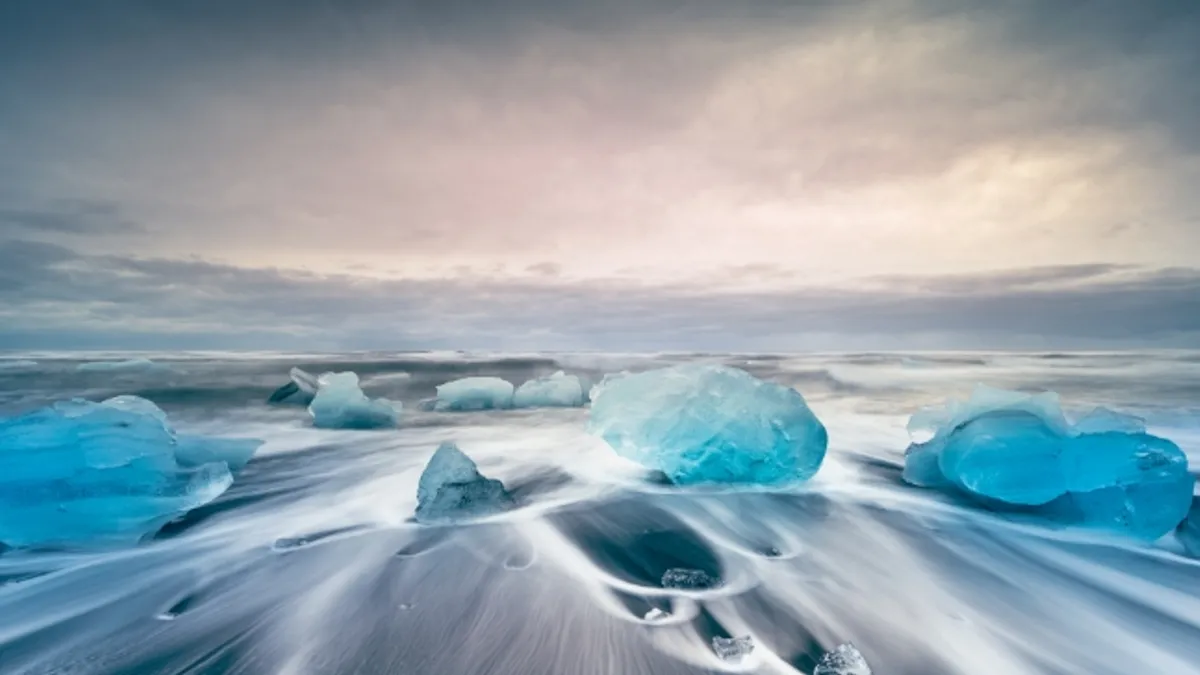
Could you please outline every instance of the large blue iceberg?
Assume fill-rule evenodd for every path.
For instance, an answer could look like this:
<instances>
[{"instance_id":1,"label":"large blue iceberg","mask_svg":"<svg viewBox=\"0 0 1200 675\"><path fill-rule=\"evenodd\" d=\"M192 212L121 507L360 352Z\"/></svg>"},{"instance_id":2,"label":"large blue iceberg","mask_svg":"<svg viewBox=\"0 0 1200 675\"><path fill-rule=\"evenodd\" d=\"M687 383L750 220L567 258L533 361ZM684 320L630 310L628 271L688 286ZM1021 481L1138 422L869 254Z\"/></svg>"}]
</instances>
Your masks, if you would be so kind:
<instances>
[{"instance_id":1,"label":"large blue iceberg","mask_svg":"<svg viewBox=\"0 0 1200 675\"><path fill-rule=\"evenodd\" d=\"M433 406L435 411L452 411L456 412L511 408L513 403L514 387L509 381L496 377L468 377L442 384L436 388L437 396Z\"/></svg>"},{"instance_id":2,"label":"large blue iceberg","mask_svg":"<svg viewBox=\"0 0 1200 675\"><path fill-rule=\"evenodd\" d=\"M447 442L440 445L428 463L419 480L417 496L418 502L415 515L418 522L429 524L450 522L461 519L485 516L502 512L514 506L514 501L500 480L488 479L480 474L475 463L452 442Z\"/></svg>"},{"instance_id":3,"label":"large blue iceberg","mask_svg":"<svg viewBox=\"0 0 1200 675\"><path fill-rule=\"evenodd\" d=\"M589 431L603 438L620 455L662 472L675 484L781 484L808 479L818 471L827 450L827 432L796 390L756 378L742 370L721 366L692 364L606 378L593 392Z\"/></svg>"},{"instance_id":4,"label":"large blue iceberg","mask_svg":"<svg viewBox=\"0 0 1200 675\"><path fill-rule=\"evenodd\" d=\"M1186 517L1194 488L1186 456L1173 442L1146 433L1143 420L1100 408L1072 425L1065 417L1054 393L1031 395L979 386L967 402L952 401L943 408L925 410L913 416L909 426L912 433L933 432L928 441L911 444L906 453L903 477L910 484L960 492L998 509L1025 510L1066 523L1087 526L1153 540L1169 532Z\"/></svg>"},{"instance_id":5,"label":"large blue iceberg","mask_svg":"<svg viewBox=\"0 0 1200 675\"><path fill-rule=\"evenodd\" d=\"M392 428L398 425L401 404L383 399L369 399L360 388L358 376L352 372L327 373L320 376L316 393L308 408L315 427L330 429L369 429Z\"/></svg>"},{"instance_id":6,"label":"large blue iceberg","mask_svg":"<svg viewBox=\"0 0 1200 675\"><path fill-rule=\"evenodd\" d=\"M150 401L130 395L99 402L72 400L0 422L0 542L11 547L85 546L135 543L159 530L165 523L215 499L233 484L234 475L246 464L261 442L255 440L178 436L169 425L165 413Z\"/></svg>"},{"instance_id":7,"label":"large blue iceberg","mask_svg":"<svg viewBox=\"0 0 1200 675\"><path fill-rule=\"evenodd\" d=\"M559 371L550 376L530 380L518 387L513 397L513 406L517 408L560 407L579 407L584 405L586 398L582 382L579 377Z\"/></svg>"}]
</instances>

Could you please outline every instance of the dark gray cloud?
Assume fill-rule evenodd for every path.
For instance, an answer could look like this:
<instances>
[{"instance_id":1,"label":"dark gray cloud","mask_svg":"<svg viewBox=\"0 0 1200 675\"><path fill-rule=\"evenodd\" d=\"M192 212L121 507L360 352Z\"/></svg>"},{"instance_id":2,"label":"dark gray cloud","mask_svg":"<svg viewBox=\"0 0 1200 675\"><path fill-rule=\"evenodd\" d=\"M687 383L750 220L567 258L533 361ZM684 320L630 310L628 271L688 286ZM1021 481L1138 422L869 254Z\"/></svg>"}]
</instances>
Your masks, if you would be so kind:
<instances>
[{"instance_id":1,"label":"dark gray cloud","mask_svg":"<svg viewBox=\"0 0 1200 675\"><path fill-rule=\"evenodd\" d=\"M273 269L249 269L198 261L74 255L59 247L11 241L0 245L0 267L19 270L16 287L0 282L0 347L46 347L269 348L696 349L808 349L938 347L1188 346L1200 339L1200 269L1118 270L1081 285L1085 270L1062 268L987 275L939 286L915 281L886 290L825 287L766 293L698 291L694 288L612 283L603 285L549 284L480 277L470 281L391 281Z\"/></svg>"},{"instance_id":2,"label":"dark gray cloud","mask_svg":"<svg viewBox=\"0 0 1200 675\"><path fill-rule=\"evenodd\" d=\"M143 228L125 217L117 205L101 201L60 199L40 207L0 207L0 235L16 233L26 235L31 234L102 235L107 234L141 232Z\"/></svg>"}]
</instances>

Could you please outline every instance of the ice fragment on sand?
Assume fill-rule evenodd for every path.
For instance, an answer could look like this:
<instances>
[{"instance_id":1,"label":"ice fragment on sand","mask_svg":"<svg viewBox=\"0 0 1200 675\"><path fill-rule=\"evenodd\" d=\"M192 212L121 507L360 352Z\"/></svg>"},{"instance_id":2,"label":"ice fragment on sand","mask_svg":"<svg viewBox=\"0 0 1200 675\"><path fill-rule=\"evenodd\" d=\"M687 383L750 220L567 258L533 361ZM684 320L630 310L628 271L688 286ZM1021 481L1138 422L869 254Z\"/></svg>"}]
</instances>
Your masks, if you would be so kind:
<instances>
[{"instance_id":1,"label":"ice fragment on sand","mask_svg":"<svg viewBox=\"0 0 1200 675\"><path fill-rule=\"evenodd\" d=\"M478 471L476 464L451 441L440 445L426 466L419 480L417 496L416 520L425 523L434 523L495 514L511 508L515 503L500 480L484 478Z\"/></svg>"},{"instance_id":2,"label":"ice fragment on sand","mask_svg":"<svg viewBox=\"0 0 1200 675\"><path fill-rule=\"evenodd\" d=\"M643 619L651 622L663 620L669 617L671 615L656 607L654 607L645 613Z\"/></svg>"},{"instance_id":3,"label":"ice fragment on sand","mask_svg":"<svg viewBox=\"0 0 1200 675\"><path fill-rule=\"evenodd\" d=\"M827 431L795 389L759 379L741 370L722 366L690 364L607 378L594 389L588 430L602 437L619 455L663 472L675 484L779 484L809 479L819 468L827 450Z\"/></svg>"},{"instance_id":4,"label":"ice fragment on sand","mask_svg":"<svg viewBox=\"0 0 1200 675\"><path fill-rule=\"evenodd\" d=\"M100 372L121 373L144 372L172 372L171 367L143 358L138 358L120 361L106 361L82 363L77 366L77 372Z\"/></svg>"},{"instance_id":5,"label":"ice fragment on sand","mask_svg":"<svg viewBox=\"0 0 1200 675\"><path fill-rule=\"evenodd\" d=\"M735 663L741 662L752 653L754 646L752 638L748 636L727 638L717 637L712 637L712 647L717 656L725 661Z\"/></svg>"},{"instance_id":6,"label":"ice fragment on sand","mask_svg":"<svg viewBox=\"0 0 1200 675\"><path fill-rule=\"evenodd\" d=\"M663 575L660 583L663 588L687 590L698 590L714 588L720 585L720 580L709 576L706 572L694 569L674 568L667 570Z\"/></svg>"},{"instance_id":7,"label":"ice fragment on sand","mask_svg":"<svg viewBox=\"0 0 1200 675\"><path fill-rule=\"evenodd\" d=\"M449 382L437 387L437 400L433 409L439 411L472 411L511 408L513 403L514 387L510 382L496 377L468 377Z\"/></svg>"},{"instance_id":8,"label":"ice fragment on sand","mask_svg":"<svg viewBox=\"0 0 1200 675\"><path fill-rule=\"evenodd\" d=\"M317 377L299 368L292 368L289 373L290 381L274 391L268 399L269 403L295 402L309 405L319 389L319 381Z\"/></svg>"},{"instance_id":9,"label":"ice fragment on sand","mask_svg":"<svg viewBox=\"0 0 1200 675\"><path fill-rule=\"evenodd\" d=\"M315 427L334 429L374 429L395 427L398 422L400 404L383 399L370 399L360 390L358 376L354 372L324 373L318 380L318 390L308 408Z\"/></svg>"},{"instance_id":10,"label":"ice fragment on sand","mask_svg":"<svg viewBox=\"0 0 1200 675\"><path fill-rule=\"evenodd\" d=\"M0 420L0 543L13 547L113 545L135 543L184 513L215 499L232 484L234 476L261 442L252 440L178 436L169 425L165 413L148 400L124 395L101 403L81 400L66 401L15 418Z\"/></svg>"},{"instance_id":11,"label":"ice fragment on sand","mask_svg":"<svg viewBox=\"0 0 1200 675\"><path fill-rule=\"evenodd\" d=\"M923 411L913 416L909 430L925 428L933 432L928 441L911 445L907 451L903 478L911 484L962 492L996 508L1019 508L1063 522L1088 526L1151 540L1170 532L1185 516L1191 501L1194 481L1188 472L1187 456L1172 442L1146 433L1141 419L1101 409L1072 424L1065 419L1054 393L1032 395L979 387L968 402L951 402L941 409Z\"/></svg>"},{"instance_id":12,"label":"ice fragment on sand","mask_svg":"<svg viewBox=\"0 0 1200 675\"><path fill-rule=\"evenodd\" d=\"M584 405L585 399L583 385L577 376L559 371L550 376L530 380L521 385L516 391L513 397L513 406L517 408L556 407L579 407Z\"/></svg>"},{"instance_id":13,"label":"ice fragment on sand","mask_svg":"<svg viewBox=\"0 0 1200 675\"><path fill-rule=\"evenodd\" d=\"M862 654L850 642L839 646L834 650L824 655L814 670L813 675L872 675L872 671Z\"/></svg>"}]
</instances>

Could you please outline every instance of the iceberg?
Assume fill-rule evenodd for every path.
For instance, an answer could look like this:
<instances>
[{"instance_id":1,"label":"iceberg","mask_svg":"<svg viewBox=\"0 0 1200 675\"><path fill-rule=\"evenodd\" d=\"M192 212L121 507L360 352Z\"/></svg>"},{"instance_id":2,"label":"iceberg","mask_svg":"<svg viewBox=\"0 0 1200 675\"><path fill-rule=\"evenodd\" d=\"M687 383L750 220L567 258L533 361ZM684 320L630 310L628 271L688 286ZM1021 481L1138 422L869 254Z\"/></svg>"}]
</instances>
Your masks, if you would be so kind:
<instances>
[{"instance_id":1,"label":"iceberg","mask_svg":"<svg viewBox=\"0 0 1200 675\"><path fill-rule=\"evenodd\" d=\"M425 468L419 480L417 494L418 503L415 515L418 522L429 524L452 522L459 519L486 516L502 512L513 507L515 503L501 481L484 477L478 471L476 464L452 442L445 442L439 446Z\"/></svg>"},{"instance_id":2,"label":"iceberg","mask_svg":"<svg viewBox=\"0 0 1200 675\"><path fill-rule=\"evenodd\" d=\"M319 387L319 382L317 377L299 368L292 368L289 373L290 381L273 392L268 399L268 403L299 403L307 406L311 403Z\"/></svg>"},{"instance_id":3,"label":"iceberg","mask_svg":"<svg viewBox=\"0 0 1200 675\"><path fill-rule=\"evenodd\" d=\"M740 663L754 651L754 644L752 638L748 636L725 638L717 636L712 638L713 649L717 656L724 661L732 663Z\"/></svg>"},{"instance_id":4,"label":"iceberg","mask_svg":"<svg viewBox=\"0 0 1200 675\"><path fill-rule=\"evenodd\" d=\"M82 363L77 366L77 372L131 373L136 372L174 372L171 367L143 358L137 358L121 361L103 361Z\"/></svg>"},{"instance_id":5,"label":"iceberg","mask_svg":"<svg viewBox=\"0 0 1200 675\"><path fill-rule=\"evenodd\" d=\"M922 411L910 420L910 432L932 432L928 441L912 444L906 451L903 479L914 485L964 493L997 510L1020 509L1070 524L1088 526L1152 541L1173 530L1186 515L1191 502L1194 481L1188 471L1187 456L1172 442L1146 433L1143 420L1100 408L1072 425L1062 412L1057 395L1050 393L1031 395L980 386L966 402L953 401L942 408Z\"/></svg>"},{"instance_id":6,"label":"iceberg","mask_svg":"<svg viewBox=\"0 0 1200 675\"><path fill-rule=\"evenodd\" d=\"M369 399L360 388L358 376L352 372L326 373L318 377L318 388L308 409L315 427L329 429L369 429L394 428L398 423L400 404L383 399Z\"/></svg>"},{"instance_id":7,"label":"iceberg","mask_svg":"<svg viewBox=\"0 0 1200 675\"><path fill-rule=\"evenodd\" d=\"M664 473L675 484L746 484L775 485L805 480L817 473L827 449L827 431L796 390L759 379L739 369L712 365L683 365L637 373L610 376L594 389L588 430L604 439L619 455Z\"/></svg>"},{"instance_id":8,"label":"iceberg","mask_svg":"<svg viewBox=\"0 0 1200 675\"><path fill-rule=\"evenodd\" d=\"M538 378L527 381L518 388L513 396L513 406L517 408L556 407L582 407L586 398L581 380L577 376L564 374L561 370L548 377Z\"/></svg>"},{"instance_id":9,"label":"iceberg","mask_svg":"<svg viewBox=\"0 0 1200 675\"><path fill-rule=\"evenodd\" d=\"M872 675L872 671L862 654L850 642L839 646L834 650L823 655L812 675Z\"/></svg>"},{"instance_id":10,"label":"iceberg","mask_svg":"<svg viewBox=\"0 0 1200 675\"><path fill-rule=\"evenodd\" d=\"M509 381L495 377L468 377L442 384L436 388L437 398L433 409L437 411L475 411L493 409L503 409L512 407L514 392L514 387Z\"/></svg>"},{"instance_id":11,"label":"iceberg","mask_svg":"<svg viewBox=\"0 0 1200 675\"><path fill-rule=\"evenodd\" d=\"M219 497L258 447L261 441L176 435L164 412L148 400L132 396L122 396L98 403L76 399L9 419L0 420L0 543L13 548L133 544L153 534L168 522Z\"/></svg>"}]
</instances>

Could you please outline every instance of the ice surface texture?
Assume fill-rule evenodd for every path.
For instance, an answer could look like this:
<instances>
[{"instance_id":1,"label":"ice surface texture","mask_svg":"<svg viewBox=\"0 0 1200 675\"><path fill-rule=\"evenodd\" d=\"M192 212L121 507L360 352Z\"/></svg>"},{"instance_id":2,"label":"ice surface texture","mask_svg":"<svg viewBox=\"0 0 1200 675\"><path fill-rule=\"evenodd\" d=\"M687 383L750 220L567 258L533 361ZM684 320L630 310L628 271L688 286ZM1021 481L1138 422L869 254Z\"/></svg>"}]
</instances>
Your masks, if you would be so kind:
<instances>
[{"instance_id":1,"label":"ice surface texture","mask_svg":"<svg viewBox=\"0 0 1200 675\"><path fill-rule=\"evenodd\" d=\"M550 376L529 380L520 386L516 391L513 398L513 405L517 408L556 407L579 407L584 405L586 397L582 383L577 376L565 374L562 370Z\"/></svg>"},{"instance_id":2,"label":"ice surface texture","mask_svg":"<svg viewBox=\"0 0 1200 675\"><path fill-rule=\"evenodd\" d=\"M392 428L398 424L400 404L383 399L369 399L360 388L357 375L352 372L322 374L318 380L318 389L309 407L314 427L330 429L369 429Z\"/></svg>"},{"instance_id":3,"label":"ice surface texture","mask_svg":"<svg viewBox=\"0 0 1200 675\"><path fill-rule=\"evenodd\" d=\"M1099 408L1073 425L1062 414L1057 395L1050 393L1030 395L979 386L967 402L952 401L943 408L921 411L910 420L910 431L933 431L929 441L911 444L906 453L904 480L915 485L960 491L996 507L1021 507L1054 519L1153 540L1169 532L1186 516L1194 490L1185 455L1173 442L1147 434L1142 420Z\"/></svg>"},{"instance_id":4,"label":"ice surface texture","mask_svg":"<svg viewBox=\"0 0 1200 675\"><path fill-rule=\"evenodd\" d=\"M827 432L796 390L756 378L741 370L716 365L684 365L607 378L593 390L589 431L602 437L618 454L664 473L675 484L750 484L773 485L808 479L817 472L826 453Z\"/></svg>"},{"instance_id":5,"label":"ice surface texture","mask_svg":"<svg viewBox=\"0 0 1200 675\"><path fill-rule=\"evenodd\" d=\"M872 671L862 654L851 644L847 643L839 646L834 650L825 654L814 670L813 675L872 675Z\"/></svg>"},{"instance_id":6,"label":"ice surface texture","mask_svg":"<svg viewBox=\"0 0 1200 675\"><path fill-rule=\"evenodd\" d=\"M446 442L439 446L425 468L419 480L417 496L416 520L423 523L444 523L461 519L491 515L511 508L515 503L500 481L486 478L480 474L475 463L452 442Z\"/></svg>"},{"instance_id":7,"label":"ice surface texture","mask_svg":"<svg viewBox=\"0 0 1200 675\"><path fill-rule=\"evenodd\" d=\"M437 386L437 398L433 408L438 411L471 411L512 408L515 387L510 382L496 377L466 377Z\"/></svg>"},{"instance_id":8,"label":"ice surface texture","mask_svg":"<svg viewBox=\"0 0 1200 675\"><path fill-rule=\"evenodd\" d=\"M155 532L163 525L190 510L214 500L232 484L234 474L244 466L261 442L252 440L177 436L168 424L165 413L148 400L123 395L100 403L72 400L0 422L0 542L12 547L78 546L132 544Z\"/></svg>"}]
</instances>

